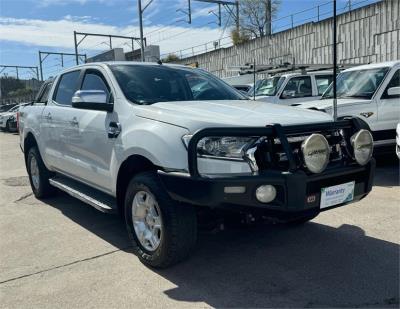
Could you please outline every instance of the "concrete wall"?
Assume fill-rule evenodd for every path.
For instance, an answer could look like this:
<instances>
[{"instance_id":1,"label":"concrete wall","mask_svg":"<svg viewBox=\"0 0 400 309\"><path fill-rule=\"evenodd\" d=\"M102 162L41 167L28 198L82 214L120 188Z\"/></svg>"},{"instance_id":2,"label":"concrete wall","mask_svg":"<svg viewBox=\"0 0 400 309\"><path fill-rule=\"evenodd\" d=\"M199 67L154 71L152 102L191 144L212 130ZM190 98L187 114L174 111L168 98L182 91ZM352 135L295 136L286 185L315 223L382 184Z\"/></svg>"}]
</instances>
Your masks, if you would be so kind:
<instances>
[{"instance_id":1,"label":"concrete wall","mask_svg":"<svg viewBox=\"0 0 400 309\"><path fill-rule=\"evenodd\" d=\"M183 59L179 62L185 64L198 62L199 66L221 77L236 75L238 73L226 71L230 67L252 63L255 57L257 64L277 64L285 62L293 62L305 64L327 64L332 63L332 18L316 23L308 23L289 30L274 34L270 37L256 39L244 44L214 51ZM379 62L400 59L400 0L384 0L377 3L366 6L338 16L338 63L362 63Z\"/></svg>"}]
</instances>

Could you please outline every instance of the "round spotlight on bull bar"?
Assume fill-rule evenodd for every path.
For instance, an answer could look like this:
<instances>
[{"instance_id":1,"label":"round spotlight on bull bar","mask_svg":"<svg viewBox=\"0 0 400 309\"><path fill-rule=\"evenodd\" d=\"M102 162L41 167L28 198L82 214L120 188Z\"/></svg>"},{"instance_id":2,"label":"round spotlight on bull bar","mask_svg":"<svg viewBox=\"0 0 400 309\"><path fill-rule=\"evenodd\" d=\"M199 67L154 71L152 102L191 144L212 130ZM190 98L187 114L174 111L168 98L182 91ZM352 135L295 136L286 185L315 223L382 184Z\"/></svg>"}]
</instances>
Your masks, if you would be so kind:
<instances>
[{"instance_id":1,"label":"round spotlight on bull bar","mask_svg":"<svg viewBox=\"0 0 400 309\"><path fill-rule=\"evenodd\" d=\"M367 164L370 160L372 156L373 152L373 138L371 134L368 130L362 129L353 135L350 140L353 148L353 152L354 158L358 164L362 165L362 166Z\"/></svg>"},{"instance_id":2,"label":"round spotlight on bull bar","mask_svg":"<svg viewBox=\"0 0 400 309\"><path fill-rule=\"evenodd\" d=\"M329 144L325 137L320 134L313 134L302 142L301 149L303 157L304 163L308 170L313 173L320 173L324 171L329 162L330 153L330 149Z\"/></svg>"}]
</instances>

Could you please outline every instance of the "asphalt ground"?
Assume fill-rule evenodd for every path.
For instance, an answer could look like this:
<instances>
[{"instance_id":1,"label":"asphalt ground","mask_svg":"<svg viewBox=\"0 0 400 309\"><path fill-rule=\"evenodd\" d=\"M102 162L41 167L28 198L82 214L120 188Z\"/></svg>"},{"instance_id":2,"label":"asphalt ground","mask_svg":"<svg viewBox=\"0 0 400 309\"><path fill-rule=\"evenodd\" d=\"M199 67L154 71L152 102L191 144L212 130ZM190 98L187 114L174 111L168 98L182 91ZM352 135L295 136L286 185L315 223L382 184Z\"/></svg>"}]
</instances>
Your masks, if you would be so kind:
<instances>
[{"instance_id":1,"label":"asphalt ground","mask_svg":"<svg viewBox=\"0 0 400 309\"><path fill-rule=\"evenodd\" d=\"M125 228L118 217L104 214L63 193L41 202L32 195L18 141L18 135L0 132L0 308L113 308L270 307L399 307L399 246L400 214L399 163L395 157L379 158L375 184L370 195L360 202L322 213L311 222L299 227L289 227L278 224L265 224L254 227L231 229L215 233L200 233L197 248L190 259L171 268L160 271L145 267L132 252Z\"/></svg>"}]
</instances>

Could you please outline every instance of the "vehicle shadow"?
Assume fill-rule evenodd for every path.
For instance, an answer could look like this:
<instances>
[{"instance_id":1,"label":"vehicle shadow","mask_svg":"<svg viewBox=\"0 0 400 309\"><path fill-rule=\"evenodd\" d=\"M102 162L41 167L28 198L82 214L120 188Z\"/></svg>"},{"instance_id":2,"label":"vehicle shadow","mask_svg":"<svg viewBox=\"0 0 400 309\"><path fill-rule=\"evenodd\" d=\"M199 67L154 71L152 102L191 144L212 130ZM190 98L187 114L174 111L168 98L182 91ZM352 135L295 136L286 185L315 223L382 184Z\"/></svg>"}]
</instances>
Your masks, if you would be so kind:
<instances>
[{"instance_id":1,"label":"vehicle shadow","mask_svg":"<svg viewBox=\"0 0 400 309\"><path fill-rule=\"evenodd\" d=\"M337 228L311 222L302 226L290 227L283 225L263 224L257 227L232 229L216 233L200 233L197 248L189 259L168 269L154 271L174 284L175 288L163 292L176 301L203 302L212 307L336 307L342 306L361 307L399 307L399 245L394 243L367 236L361 228L350 225L343 225ZM117 216L105 215L61 192L57 197L45 201L49 205L58 209L67 217L96 235L122 250L131 252L131 247L122 220Z\"/></svg>"},{"instance_id":2,"label":"vehicle shadow","mask_svg":"<svg viewBox=\"0 0 400 309\"><path fill-rule=\"evenodd\" d=\"M170 269L157 272L178 287L164 292L170 297L176 300L194 302L204 302L213 307L334 307L399 306L399 245L389 242L366 236L363 230L355 226L346 225L336 228L316 223L309 223L301 227L291 228L281 225L269 225L250 229L230 231L215 235L201 235L198 249L191 259Z\"/></svg>"},{"instance_id":3,"label":"vehicle shadow","mask_svg":"<svg viewBox=\"0 0 400 309\"><path fill-rule=\"evenodd\" d=\"M115 215L105 214L57 189L57 194L53 197L42 200L42 202L60 211L65 216L74 222L121 250L131 251L131 244L125 228L125 224L119 215Z\"/></svg>"},{"instance_id":4,"label":"vehicle shadow","mask_svg":"<svg viewBox=\"0 0 400 309\"><path fill-rule=\"evenodd\" d=\"M395 154L386 155L380 155L376 157L376 163L377 163L375 176L374 181L374 186L389 187L400 186L400 164L399 160Z\"/></svg>"}]
</instances>

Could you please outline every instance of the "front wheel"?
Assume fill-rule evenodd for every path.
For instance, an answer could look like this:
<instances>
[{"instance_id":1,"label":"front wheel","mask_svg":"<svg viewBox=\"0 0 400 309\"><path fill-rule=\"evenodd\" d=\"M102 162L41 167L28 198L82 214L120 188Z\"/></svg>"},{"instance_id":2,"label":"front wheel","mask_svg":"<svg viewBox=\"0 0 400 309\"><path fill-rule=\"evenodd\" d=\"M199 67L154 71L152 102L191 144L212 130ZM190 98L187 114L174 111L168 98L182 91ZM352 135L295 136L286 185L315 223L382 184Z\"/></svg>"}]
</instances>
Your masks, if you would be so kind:
<instances>
[{"instance_id":1,"label":"front wheel","mask_svg":"<svg viewBox=\"0 0 400 309\"><path fill-rule=\"evenodd\" d=\"M168 195L155 172L146 172L137 175L130 181L125 198L125 220L129 236L133 244L134 250L139 259L145 264L153 267L162 268L170 266L182 260L187 257L194 247L197 239L197 220L195 211L193 207L189 205L174 202Z\"/></svg>"}]
</instances>

